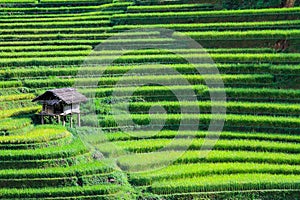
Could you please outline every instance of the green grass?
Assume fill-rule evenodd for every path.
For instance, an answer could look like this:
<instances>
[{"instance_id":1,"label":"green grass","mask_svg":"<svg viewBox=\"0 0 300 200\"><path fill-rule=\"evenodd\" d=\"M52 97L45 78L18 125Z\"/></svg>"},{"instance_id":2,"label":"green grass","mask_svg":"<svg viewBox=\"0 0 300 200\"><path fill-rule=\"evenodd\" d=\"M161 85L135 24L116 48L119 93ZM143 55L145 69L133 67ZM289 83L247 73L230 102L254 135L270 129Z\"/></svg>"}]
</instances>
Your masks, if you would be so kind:
<instances>
[{"instance_id":1,"label":"green grass","mask_svg":"<svg viewBox=\"0 0 300 200\"><path fill-rule=\"evenodd\" d=\"M230 162L243 162L247 163L251 162L256 163L284 164L295 165L299 165L300 161L299 154L295 154L274 152L238 151L226 151L215 150L211 151L171 151L155 152L138 154L126 155L121 156L117 159L117 163L120 168L124 170L137 171L144 170L153 170L167 166L172 164L183 164L196 163L194 164L205 162L209 163Z\"/></svg>"},{"instance_id":2,"label":"green grass","mask_svg":"<svg viewBox=\"0 0 300 200\"><path fill-rule=\"evenodd\" d=\"M72 39L76 38L80 40L97 39L95 40L104 39L105 39L114 35L111 33L97 33L89 34L83 33L85 34L44 34L24 35L2 35L1 34L0 39L7 41L12 40L18 40L23 41L21 40L27 41L34 40L38 38L41 40L62 39L60 40L68 39ZM142 32L126 33L120 35L126 39L133 37L135 37L152 36L159 35L159 32L155 31L151 32L144 33ZM83 54L85 55L89 54L87 53L88 54ZM59 51L58 54L59 56Z\"/></svg>"},{"instance_id":3,"label":"green grass","mask_svg":"<svg viewBox=\"0 0 300 200\"><path fill-rule=\"evenodd\" d=\"M299 39L300 37L300 31L296 30L267 30L259 31L253 30L255 31L229 31L219 32L215 31L199 32L190 32L174 33L174 36L179 36L179 38L181 34L189 36L194 39L199 40L220 40L218 39L227 40L234 40L241 39L245 40L254 39L264 39L262 38L271 39L293 39L291 38Z\"/></svg>"},{"instance_id":4,"label":"green grass","mask_svg":"<svg viewBox=\"0 0 300 200\"><path fill-rule=\"evenodd\" d=\"M150 119L150 116L145 114L132 114L131 118L133 122L139 125L149 125L152 119L160 120L161 121L165 121L165 128L174 129L179 127L181 121L189 122L194 120L197 121L199 120L199 126L208 126L211 120L212 119L216 120L220 120L224 119L225 123L224 128L229 127L250 127L254 129L257 128L263 128L261 127L269 128L269 131L279 131L281 128L287 132L294 130L298 130L299 128L300 119L296 117L281 117L265 116L243 115L238 115L230 114L226 115L196 114L166 114L168 115L160 114L152 114ZM100 125L103 127L118 127L118 123L120 123L124 126L130 126L130 122L128 120L125 116L121 114L119 115L111 116L107 116L103 119L100 120Z\"/></svg>"},{"instance_id":5,"label":"green grass","mask_svg":"<svg viewBox=\"0 0 300 200\"><path fill-rule=\"evenodd\" d=\"M127 18L141 16L169 16L173 14L180 15L197 15L201 14L202 18L204 16L219 16L236 14L239 15L245 15L250 14L254 15L259 14L272 14L276 13L278 14L287 13L291 13L295 12L296 13L300 11L300 8L298 7L294 7L296 8L286 8L280 9L282 8L260 9L255 9L235 10L231 10L211 11L191 12L183 13L185 12L179 13L171 13L173 12L167 13L148 13L128 14L121 14L114 16L117 17L126 16Z\"/></svg>"},{"instance_id":6,"label":"green grass","mask_svg":"<svg viewBox=\"0 0 300 200\"><path fill-rule=\"evenodd\" d=\"M210 99L209 92L216 95L226 92L226 96L228 101L234 100L235 101L242 101L249 100L247 101L285 102L283 103L292 102L298 102L300 98L300 90L286 89L255 88L227 88L223 89L217 88L208 89L206 86L200 85L196 85L192 86L170 86L170 88L158 86L146 86L136 89L136 87L115 88L115 90L112 88L86 89L78 90L88 96L100 98L108 97L112 96L112 92L116 92L120 95L123 91L123 96L128 98L128 94L134 93L130 98L141 98L147 101L166 101L166 96L168 101L177 101L173 93L169 91L171 90L177 93L183 92L187 90L191 90L194 91L199 100L203 100Z\"/></svg>"},{"instance_id":7,"label":"green grass","mask_svg":"<svg viewBox=\"0 0 300 200\"><path fill-rule=\"evenodd\" d=\"M203 178L202 176L220 175L233 174L248 173L285 174L295 175L300 173L300 167L296 165L280 165L276 164L254 163L237 163L229 162L227 163L201 163L181 165L171 165L161 169L155 171L138 173L133 173L130 177L130 182L136 185L149 185L154 182L163 181L169 180L170 181L178 179L189 178L194 178L199 177L199 179Z\"/></svg>"},{"instance_id":8,"label":"green grass","mask_svg":"<svg viewBox=\"0 0 300 200\"><path fill-rule=\"evenodd\" d=\"M184 11L201 10L211 9L215 6L211 4L180 4L176 5L176 4L174 5L162 5L144 6L128 6L127 8L127 12L164 12L181 11L186 10Z\"/></svg>"},{"instance_id":9,"label":"green grass","mask_svg":"<svg viewBox=\"0 0 300 200\"><path fill-rule=\"evenodd\" d=\"M34 94L28 93L30 94L20 94L8 95L0 96L0 102L8 101L12 101L25 100L31 99L35 97Z\"/></svg>"},{"instance_id":10,"label":"green grass","mask_svg":"<svg viewBox=\"0 0 300 200\"><path fill-rule=\"evenodd\" d=\"M8 118L0 120L0 132L7 132L16 130L30 125L32 122L30 118L17 118L15 119L11 118Z\"/></svg>"},{"instance_id":11,"label":"green grass","mask_svg":"<svg viewBox=\"0 0 300 200\"><path fill-rule=\"evenodd\" d=\"M68 157L74 156L86 153L88 152L87 148L84 145L79 139L73 139L75 140L71 143L67 145L61 146L56 146L43 149L39 149L19 150L2 150L0 154L0 158L3 160L7 161L20 160L37 160L50 159L54 159Z\"/></svg>"},{"instance_id":12,"label":"green grass","mask_svg":"<svg viewBox=\"0 0 300 200\"><path fill-rule=\"evenodd\" d=\"M13 34L20 34L24 35L37 34L76 34L93 33L98 33L111 32L109 31L113 28L104 26L105 27L82 27L76 28L68 27L54 28L48 29L50 28L38 28L40 29L32 28L18 28L6 29L1 32L6 35ZM36 46L32 47L35 48L39 48ZM0 50L2 51L3 47L1 47ZM44 47L39 47L42 48Z\"/></svg>"},{"instance_id":13,"label":"green grass","mask_svg":"<svg viewBox=\"0 0 300 200\"><path fill-rule=\"evenodd\" d=\"M113 62L118 64L135 63L161 63L165 64L180 63L187 63L187 59L198 59L197 62L206 62L213 61L217 63L251 63L255 64L262 63L271 63L288 64L299 63L299 54L295 53L291 54L210 54L188 54L184 55L184 58L179 55L149 55L146 57L143 55L127 55L120 57L117 59L113 56L101 56L101 63L108 63ZM1 67L12 67L16 65L21 67L28 66L37 66L70 65L80 65L85 61L86 57L85 56L67 57L38 58L22 58L2 59L0 62ZM99 56L90 56L91 61L100 63ZM109 41L113 44L118 43L118 39L113 41ZM55 43L55 41L49 41L49 43ZM122 42L126 42L126 40L119 40ZM65 44L66 40L61 43Z\"/></svg>"},{"instance_id":14,"label":"green grass","mask_svg":"<svg viewBox=\"0 0 300 200\"><path fill-rule=\"evenodd\" d=\"M7 179L26 178L42 178L46 177L50 178L61 177L71 176L82 175L90 175L94 173L108 173L113 171L113 168L104 163L96 161L92 161L94 162L85 163L67 167L56 167L44 169L21 169L17 171L13 169L0 170L0 175L1 179Z\"/></svg>"},{"instance_id":15,"label":"green grass","mask_svg":"<svg viewBox=\"0 0 300 200\"><path fill-rule=\"evenodd\" d=\"M79 83L83 86L90 86L93 82L95 86L107 87L111 87L117 84L121 86L130 84L139 86L153 81L154 80L162 84L166 85L170 85L178 81L187 80L191 85L198 84L205 84L206 81L217 82L220 78L213 75L205 75L201 76L197 75L174 75L166 77L166 76L147 76L139 76L117 77L91 78L55 78L40 79L26 80L22 83L21 81L1 81L0 84L3 88L16 87L40 88L49 87L72 87L75 83ZM276 83L273 83L273 76L269 75L223 75L222 79L225 85L233 87L236 86L249 86L247 87L254 86L258 87L265 86L269 86L276 85ZM216 87L216 85L212 85L211 87Z\"/></svg>"},{"instance_id":16,"label":"green grass","mask_svg":"<svg viewBox=\"0 0 300 200\"><path fill-rule=\"evenodd\" d=\"M0 12L24 12L27 14L37 13L41 13L45 12L49 14L49 13L53 13L58 12L58 13L63 12L61 13L66 13L66 11L73 13L83 12L88 13L88 11L104 11L107 9L116 7L124 5L124 6L129 5L132 3L128 3L124 2L126 3L114 3L101 5L93 6L77 6L71 7L67 6L53 7L10 7L4 7L0 9Z\"/></svg>"},{"instance_id":17,"label":"green grass","mask_svg":"<svg viewBox=\"0 0 300 200\"><path fill-rule=\"evenodd\" d=\"M66 17L63 18L58 16L59 17L45 18L28 18L10 19L0 19L0 23L27 23L31 24L33 22L49 22L66 21L79 21L83 20L87 21L92 20L105 20L109 19L110 16L109 15L105 15L95 16L91 15L93 16L90 16Z\"/></svg>"},{"instance_id":18,"label":"green grass","mask_svg":"<svg viewBox=\"0 0 300 200\"><path fill-rule=\"evenodd\" d=\"M19 12L15 11L11 12L13 14L11 15L4 15L7 14L7 10L2 13L0 12L2 18L5 19L13 19L11 18L19 19L32 18L30 19L37 18L41 18L66 17L70 17L89 16L93 16L98 15L96 16L104 15L108 15L120 13L124 13L123 12L122 10L115 11L111 11L99 10L101 11L85 12L80 13L74 12L75 13L70 12L60 13L48 13L44 11L42 12L35 12L31 13Z\"/></svg>"},{"instance_id":19,"label":"green grass","mask_svg":"<svg viewBox=\"0 0 300 200\"><path fill-rule=\"evenodd\" d=\"M1 0L0 3L35 3L35 1L33 0Z\"/></svg>"},{"instance_id":20,"label":"green grass","mask_svg":"<svg viewBox=\"0 0 300 200\"><path fill-rule=\"evenodd\" d=\"M22 100L12 101L8 101L0 102L0 112L4 111L3 112L2 114L5 114L2 116L6 116L5 112L7 109L7 111L16 109L20 109L19 111L17 110L10 112L10 116L12 113L12 116L16 116L20 115L17 113L22 113L22 108L26 111L24 112L30 113L29 109L30 111L32 108L32 113L35 113L34 108L36 105L36 103L34 103L30 100L32 99L27 99L29 100ZM40 109L38 108L35 110L37 111ZM26 115L28 114L24 114Z\"/></svg>"},{"instance_id":21,"label":"green grass","mask_svg":"<svg viewBox=\"0 0 300 200\"><path fill-rule=\"evenodd\" d=\"M90 152L82 154L78 154L74 156L69 156L69 157L66 155L62 157L46 159L37 159L31 160L33 159L22 160L24 159L18 160L9 160L1 161L2 170L3 169L13 169L17 170L22 169L43 169L51 167L67 167L75 165L82 163L86 163L91 161L91 156L92 156L91 152ZM39 148L43 148L46 146L35 146ZM57 145L52 145L50 142L50 146L52 147L54 146L57 147Z\"/></svg>"},{"instance_id":22,"label":"green grass","mask_svg":"<svg viewBox=\"0 0 300 200\"><path fill-rule=\"evenodd\" d=\"M266 30L267 29L274 29L274 26L276 26L276 29L283 29L300 27L299 26L300 20L284 20L282 21L272 21L250 22L240 22L206 23L202 23L182 24L178 24L174 23L168 24L155 24L133 25L117 25L113 27L114 32L115 31L119 31L131 29L144 28L162 28L173 29L177 31L191 31L224 30L246 30L250 29L255 30L262 29Z\"/></svg>"},{"instance_id":23,"label":"green grass","mask_svg":"<svg viewBox=\"0 0 300 200\"><path fill-rule=\"evenodd\" d=\"M0 119L11 117L22 115L26 115L36 113L41 110L41 107L39 106L32 106L30 107L21 108L17 108L11 109L5 108L5 110L0 110Z\"/></svg>"},{"instance_id":24,"label":"green grass","mask_svg":"<svg viewBox=\"0 0 300 200\"><path fill-rule=\"evenodd\" d=\"M32 58L41 57L63 57L82 56L87 56L91 53L93 53L89 50L83 50L85 51L80 50L78 51L70 49L69 51L61 51L57 50L53 52L49 51L41 52L21 52L13 53L13 54L9 52L1 53L0 56L2 58L29 58L34 57Z\"/></svg>"},{"instance_id":25,"label":"green grass","mask_svg":"<svg viewBox=\"0 0 300 200\"><path fill-rule=\"evenodd\" d=\"M4 81L0 83L0 88L9 88L13 87L17 88L18 87L22 87L22 82L20 81Z\"/></svg>"},{"instance_id":26,"label":"green grass","mask_svg":"<svg viewBox=\"0 0 300 200\"><path fill-rule=\"evenodd\" d=\"M82 139L91 143L96 144L107 141L123 141L143 139L165 139L182 138L186 138L190 137L195 138L206 138L204 137L212 138L229 139L227 140L234 139L256 140L263 141L270 141L289 142L300 143L300 137L296 135L284 134L269 133L251 132L226 132L224 131L220 133L203 131L186 131L178 133L178 131L164 130L159 132L155 131L139 131L117 132L109 132L104 135L100 135L101 131L96 129L94 135L81 136ZM91 128L85 127L90 130Z\"/></svg>"},{"instance_id":27,"label":"green grass","mask_svg":"<svg viewBox=\"0 0 300 200\"><path fill-rule=\"evenodd\" d=\"M67 45L88 45L95 45L99 44L102 40L61 40L57 39L59 40L40 41L19 41L1 42L2 46L6 47L21 46L49 46L49 45L53 46L58 45L58 46Z\"/></svg>"},{"instance_id":28,"label":"green grass","mask_svg":"<svg viewBox=\"0 0 300 200\"><path fill-rule=\"evenodd\" d=\"M55 140L67 137L71 137L71 133L67 131L64 127L54 126L47 126L43 125L45 126L37 126L32 130L29 132L25 134L20 135L4 136L0 136L0 144L16 144L33 143L46 142L50 142L51 140Z\"/></svg>"},{"instance_id":29,"label":"green grass","mask_svg":"<svg viewBox=\"0 0 300 200\"><path fill-rule=\"evenodd\" d=\"M151 189L154 193L163 194L178 193L195 192L220 191L233 191L237 190L270 189L299 189L299 175L283 175L261 174L257 174L243 174L221 175L216 175L204 177L191 178L181 179L169 181L160 181L152 183Z\"/></svg>"},{"instance_id":30,"label":"green grass","mask_svg":"<svg viewBox=\"0 0 300 200\"><path fill-rule=\"evenodd\" d=\"M27 189L19 190L21 189L1 189L0 192L0 197L3 198L35 198L56 197L66 197L87 196L111 194L114 194L120 191L124 191L128 188L126 186L112 185L95 185L93 186L87 186L83 188L78 186L57 188L53 187L49 188ZM105 196L101 197L105 199ZM111 198L114 199L113 195Z\"/></svg>"},{"instance_id":31,"label":"green grass","mask_svg":"<svg viewBox=\"0 0 300 200\"><path fill-rule=\"evenodd\" d=\"M137 76L115 77L91 78L81 78L61 79L57 78L37 80L25 80L22 86L30 88L56 87L70 87L76 83L78 83L84 86L88 86L93 83L102 87L111 87L117 84L121 86L132 85L142 85L145 83L151 83L153 80L158 82L167 86L177 82L178 81L187 80L191 85L198 84L205 84L206 81L217 82L219 77L215 77L214 75L205 75L201 76L197 75L187 75L153 76L149 75L147 76ZM273 75L223 75L222 78L223 81L226 86L245 85L249 87L252 85L257 87L262 86L268 86L273 84ZM5 83L12 87L18 86L13 83L7 84L11 82L6 81ZM210 87L216 87L214 84ZM4 82L0 82L0 84Z\"/></svg>"},{"instance_id":32,"label":"green grass","mask_svg":"<svg viewBox=\"0 0 300 200\"><path fill-rule=\"evenodd\" d=\"M28 52L32 52L39 51L37 52L57 51L64 51L71 50L69 51L88 50L92 50L92 47L88 45L80 45L76 46L12 46L0 47L1 54L7 52L11 52L18 53L16 52L24 53L24 51Z\"/></svg>"},{"instance_id":33,"label":"green grass","mask_svg":"<svg viewBox=\"0 0 300 200\"><path fill-rule=\"evenodd\" d=\"M300 108L299 104L284 104L272 103L274 104L266 103L242 102L226 102L226 109L227 113L251 114L256 114L260 115L263 114L270 115L268 114L275 115L277 114L282 115L298 115L300 112ZM131 113L148 113L150 108L153 106L162 106L169 113L180 113L180 109L183 108L191 110L195 105L199 107L201 113L207 113L211 111L211 107L213 106L217 108L225 105L222 103L206 101L204 102L170 102L166 101L164 102L137 102L129 104L129 109ZM115 104L113 108L120 108L124 107L124 104Z\"/></svg>"},{"instance_id":34,"label":"green grass","mask_svg":"<svg viewBox=\"0 0 300 200\"><path fill-rule=\"evenodd\" d=\"M134 199L136 194L139 199L154 198L157 193L159 198L176 199L177 195L191 195L201 192L209 198L219 192L251 192L251 199L256 198L255 190L268 190L285 191L290 191L296 194L299 190L300 157L299 116L300 91L296 84L299 71L299 54L295 49L300 38L299 25L300 7L238 10L222 10L202 11L216 5L205 5L201 2L173 1L165 5L136 6L131 2L106 0L101 2L82 0L67 1L57 0L42 0L37 5L24 3L29 0L7 0L11 4L4 4L0 9L2 33L0 47L0 160L0 199ZM96 66L84 67L85 72L96 76L89 78L83 77L76 79L80 66L95 45L101 43L115 47L147 46L151 44L167 45L173 43L175 38L157 38L159 32L144 33L140 32L125 34L118 40L103 41L117 32L135 28L169 28L181 31L204 44L204 47L227 47L206 49L211 58L215 61L225 83L225 89L206 87L204 79L216 80L215 74L199 74L198 70L209 72L213 65L206 63L188 64L184 57L191 59L206 59L205 50L192 49L176 49L173 54L163 49L144 49L130 52L118 59L106 69ZM79 91L95 100L82 106L82 125L95 125L100 128L89 127L70 129L74 136L64 127L53 125L34 126L28 114L38 112L42 106L30 105L30 100L48 89L72 86L76 83L89 86L93 81L102 88L88 88L83 86ZM123 105L125 100L129 100L132 120L137 124L135 131L127 122L128 116L123 114L112 116L109 103L118 102L117 108ZM209 101L210 95L225 92L227 97L227 115L211 116L210 111L212 105L221 108L223 103ZM148 125L153 118L162 121L166 118L166 126L159 132L139 130L140 125ZM186 130L179 134L177 130L182 118L188 121L199 121L199 131ZM193 91L199 102L179 102L172 91L179 92ZM212 118L219 121L223 116L225 120L224 132L205 132ZM272 48L278 39L287 39L290 45L287 52L277 53ZM124 77L125 82L134 82L138 85L124 85L116 90L122 97L113 98L114 85L129 71L130 75ZM120 52L106 49L102 53L101 62L110 62ZM162 106L168 111L168 115L157 114L147 115L151 106ZM171 87L155 86L138 87L142 82L162 81ZM203 145L206 137L211 141L218 139L212 151L202 151L210 146ZM103 155L112 157L114 163L98 162L92 159ZM191 86L175 85L180 77L190 81ZM176 70L184 75L165 75L163 69ZM121 132L115 118L123 122L129 132ZM96 103L95 111L98 116L93 115L88 109ZM182 106L192 113L179 115ZM199 107L202 114L193 114L193 106ZM115 168L132 171L145 171L137 173L115 171ZM156 171L151 171L157 167L164 167ZM228 48L229 45L242 48ZM176 32L173 37L181 37ZM80 135L80 130L87 134ZM99 73L104 74L100 80ZM101 54L95 53L95 58ZM132 91L132 97L127 96ZM188 150L182 151L189 145Z\"/></svg>"},{"instance_id":35,"label":"green grass","mask_svg":"<svg viewBox=\"0 0 300 200\"><path fill-rule=\"evenodd\" d=\"M2 50L0 46L0 50L5 52L0 53L0 57L5 58L15 58L38 57L61 57L66 56L70 57L75 56L89 56L91 53L93 56L100 55L117 55L120 53L117 51L102 51L98 53L95 51L91 51L91 47L86 46L90 48L84 49L80 49L80 46L75 48L71 47L55 47L49 46L49 49L46 51L40 52L37 50L43 50L46 48L36 48L30 49L25 47L17 48L5 48ZM224 53L228 54L245 53L259 54L257 53L275 53L273 49L267 48L252 48L246 49L240 48L242 49L179 49L172 52L165 50L158 50L152 49L132 51L133 52L126 53L126 55L171 55L175 53L180 55L189 54L205 54L203 53L216 54ZM14 52L20 49L25 50L29 49L29 52ZM51 39L52 35L45 35L47 39ZM89 37L99 37L96 35L86 36ZM99 34L100 37L106 37L105 35ZM50 52L50 50L57 50L54 52ZM72 35L72 37L76 37L76 35ZM10 51L14 51L13 55ZM153 34L157 34L154 31ZM62 34L61 37L65 37ZM82 36L85 37L85 35ZM59 50L62 49L62 51Z\"/></svg>"},{"instance_id":36,"label":"green grass","mask_svg":"<svg viewBox=\"0 0 300 200\"><path fill-rule=\"evenodd\" d=\"M264 89L240 88L225 88L227 99L232 99L245 100L250 99L254 101L273 101L278 102L276 101L289 102L298 102L300 98L299 94L300 90L286 89L270 89L262 88ZM221 92L224 90L218 89L212 90L216 95L219 91ZM208 96L208 91L207 89L203 95L204 96Z\"/></svg>"},{"instance_id":37,"label":"green grass","mask_svg":"<svg viewBox=\"0 0 300 200\"><path fill-rule=\"evenodd\" d=\"M84 27L93 26L91 27L100 26L105 26L109 25L110 21L108 20L92 20L90 21L68 21L62 22L58 21L52 22L41 22L23 23L1 23L0 26L2 28L22 28L20 27L27 28L50 28L67 27L65 26L72 27L79 27L86 26Z\"/></svg>"},{"instance_id":38,"label":"green grass","mask_svg":"<svg viewBox=\"0 0 300 200\"><path fill-rule=\"evenodd\" d=\"M257 74L266 73L278 75L297 75L300 67L299 65L282 65L262 64L217 64L213 65L209 64L197 64L199 65L181 64L159 65L153 64L144 64L142 65L110 66L105 69L101 66L91 67L85 67L81 68L77 66L70 66L62 68L58 66L52 66L51 68L44 66L21 67L17 68L10 68L0 69L0 79L29 78L36 78L51 76L71 76L75 77L81 69L84 69L87 74L101 74L106 77L107 76L120 76L124 74L124 73L131 74L130 70L132 70L136 73L140 73L145 72L145 68L149 69L149 74L161 74L162 69L175 70L182 74L199 74L200 70L206 71L210 70L216 66L221 74ZM52 55L51 51L48 55ZM40 53L41 56L44 53Z\"/></svg>"},{"instance_id":39,"label":"green grass","mask_svg":"<svg viewBox=\"0 0 300 200\"><path fill-rule=\"evenodd\" d=\"M61 0L41 0L41 3L81 3L86 2L90 3L91 2L104 3L108 3L112 2L110 0L106 1L102 1L100 2L97 0L67 0L69 1Z\"/></svg>"},{"instance_id":40,"label":"green grass","mask_svg":"<svg viewBox=\"0 0 300 200\"><path fill-rule=\"evenodd\" d=\"M299 74L300 70L300 66L296 65L297 66L273 66L270 68L271 72L271 73L285 76L294 75L295 75Z\"/></svg>"},{"instance_id":41,"label":"green grass","mask_svg":"<svg viewBox=\"0 0 300 200\"><path fill-rule=\"evenodd\" d=\"M201 138L201 139L174 139L173 140L167 139L141 139L137 141L120 141L114 142L114 145L118 146L127 151L137 153L144 153L162 150L162 151L169 150L183 150L187 149L192 150L208 149L210 146L204 144L205 140ZM232 139L228 140L224 139L219 139L213 147L214 150L226 150L241 151L239 150L246 151L262 151L273 152L296 153L300 153L300 148L298 143L294 143L267 141Z\"/></svg>"},{"instance_id":42,"label":"green grass","mask_svg":"<svg viewBox=\"0 0 300 200\"><path fill-rule=\"evenodd\" d=\"M296 17L299 13L299 7L294 8L287 8L259 9L237 10L208 11L188 12L167 12L145 13L132 13L120 14L114 15L113 19L112 19L115 24L145 24L149 23L156 24L159 20L159 23L175 23L191 21L195 23L196 22L202 22L206 23L213 22L222 22L249 21L261 21L282 20L286 20L286 15L290 15L290 17L294 17L294 19L299 19ZM248 17L251 16L251 18Z\"/></svg>"},{"instance_id":43,"label":"green grass","mask_svg":"<svg viewBox=\"0 0 300 200\"><path fill-rule=\"evenodd\" d=\"M100 4L101 3L111 3L111 1L103 1L99 2L98 0L93 0L89 1L85 0L70 0L66 1L58 0L41 0L41 3L72 3L70 4L75 3L79 3L92 2L90 3L96 2Z\"/></svg>"},{"instance_id":44,"label":"green grass","mask_svg":"<svg viewBox=\"0 0 300 200\"><path fill-rule=\"evenodd\" d=\"M104 76L120 76L125 73L130 74L130 69L135 73L141 73L145 74L145 67L150 72L147 74L161 74L162 69L174 70L182 74L199 74L199 70L206 71L213 69L211 68L217 67L221 74L227 74L255 74L265 73L274 74L284 74L286 71L290 74L297 74L298 65L282 65L276 66L269 64L214 64L216 65L208 64L195 64L194 66L190 64L172 64L168 65L146 64L141 65L132 65L120 66L116 65L112 66L108 66L106 69L100 66L90 67L85 67L71 66L62 68L58 66L52 66L51 68L44 66L39 66L13 68L8 68L0 69L0 77L3 79L9 79L26 77L30 78L38 78L42 76L76 76L82 68L88 74L101 74Z\"/></svg>"}]
</instances>

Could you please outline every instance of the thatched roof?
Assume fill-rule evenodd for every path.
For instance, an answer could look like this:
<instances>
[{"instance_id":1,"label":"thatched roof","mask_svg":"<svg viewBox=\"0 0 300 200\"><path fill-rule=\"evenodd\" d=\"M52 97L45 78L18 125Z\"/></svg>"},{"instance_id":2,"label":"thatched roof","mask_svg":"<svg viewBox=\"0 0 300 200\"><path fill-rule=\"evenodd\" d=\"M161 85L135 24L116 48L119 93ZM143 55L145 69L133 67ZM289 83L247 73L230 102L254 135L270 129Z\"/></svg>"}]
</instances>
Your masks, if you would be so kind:
<instances>
[{"instance_id":1,"label":"thatched roof","mask_svg":"<svg viewBox=\"0 0 300 200\"><path fill-rule=\"evenodd\" d=\"M67 104L77 103L86 102L87 100L87 98L85 96L78 92L73 88L62 88L60 89L55 89L46 91L45 93L39 96L32 100L33 102L38 101L42 101L40 102L46 101L52 104L54 104L58 103L62 101Z\"/></svg>"}]
</instances>

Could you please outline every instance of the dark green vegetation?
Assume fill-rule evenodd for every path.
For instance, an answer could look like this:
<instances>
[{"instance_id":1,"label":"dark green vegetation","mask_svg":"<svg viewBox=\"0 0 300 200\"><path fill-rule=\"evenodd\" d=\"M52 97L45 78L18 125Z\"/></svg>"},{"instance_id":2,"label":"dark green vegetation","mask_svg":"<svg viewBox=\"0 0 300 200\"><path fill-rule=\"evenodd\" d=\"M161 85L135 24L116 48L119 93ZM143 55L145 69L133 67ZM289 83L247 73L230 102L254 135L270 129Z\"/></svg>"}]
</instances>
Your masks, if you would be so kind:
<instances>
[{"instance_id":1,"label":"dark green vegetation","mask_svg":"<svg viewBox=\"0 0 300 200\"><path fill-rule=\"evenodd\" d=\"M126 1L48 0L1 0L0 15L0 164L0 199L200 199L299 199L300 187L300 53L300 9L298 1L293 8L281 8L278 0L258 1L247 0L239 1L175 0L171 1L147 0ZM114 62L105 69L98 66L84 67L85 73L94 77L76 77L82 71L81 65L94 47L116 33L137 28L166 28L182 32L200 43L205 49L174 49L170 51L156 48L131 51L115 60L120 52L115 50L102 51L101 62ZM68 130L52 121L53 125L38 125L39 119L33 114L41 111L41 106L31 102L34 97L48 89L78 86L78 90L92 99L82 107L82 127ZM205 62L191 65L183 57L194 59L205 56L204 52L209 53L221 75L225 86L227 115L212 115L211 108L221 109L224 103L210 101L210 94L221 94L223 90L216 86L208 87L205 81L215 81L215 74L199 74L199 70L208 71L214 66ZM107 45L131 47L134 37L141 37L133 43L143 45L158 44L162 46L174 41L174 37L181 38L180 34L175 33L168 38L159 38L161 32L153 29L146 34L141 31L123 34L119 40L106 41ZM207 131L211 119L218 120L225 118L223 133ZM176 95L188 90L193 91L198 102L185 100L181 103ZM183 124L185 131L178 132L181 120L198 121L197 130L191 130L190 124ZM144 86L125 83L132 82L144 82L159 81L165 83L168 87L152 84ZM128 117L123 110L128 100L133 124L128 123ZM166 112L149 114L153 106L162 106ZM218 140L210 153L205 139ZM165 123L160 131L152 130L164 119ZM181 78L187 80L190 85L175 84ZM92 82L96 83L98 88L85 87ZM181 74L168 74L165 70L173 70ZM113 88L120 80L124 81L119 87ZM142 125L150 127L147 131L140 129ZM181 115L182 108L190 112ZM111 97L117 91L121 96ZM200 109L200 114L195 111L195 107ZM114 109L119 112L113 117ZM96 58L100 53L94 52Z\"/></svg>"}]
</instances>

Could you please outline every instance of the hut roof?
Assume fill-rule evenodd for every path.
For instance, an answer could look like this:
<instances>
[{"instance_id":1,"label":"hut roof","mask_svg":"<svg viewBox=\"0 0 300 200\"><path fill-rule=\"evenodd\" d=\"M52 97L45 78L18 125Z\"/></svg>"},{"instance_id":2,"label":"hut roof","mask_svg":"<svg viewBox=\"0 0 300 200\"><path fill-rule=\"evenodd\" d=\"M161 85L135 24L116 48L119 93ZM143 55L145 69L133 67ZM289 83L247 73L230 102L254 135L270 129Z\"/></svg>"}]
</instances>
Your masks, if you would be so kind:
<instances>
[{"instance_id":1,"label":"hut roof","mask_svg":"<svg viewBox=\"0 0 300 200\"><path fill-rule=\"evenodd\" d=\"M55 89L46 91L45 93L39 96L32 100L33 102L38 101L47 101L51 100L51 103L55 103L54 104L59 102L62 101L67 104L78 103L87 101L87 99L85 96L78 92L73 88L63 88L59 89Z\"/></svg>"}]
</instances>

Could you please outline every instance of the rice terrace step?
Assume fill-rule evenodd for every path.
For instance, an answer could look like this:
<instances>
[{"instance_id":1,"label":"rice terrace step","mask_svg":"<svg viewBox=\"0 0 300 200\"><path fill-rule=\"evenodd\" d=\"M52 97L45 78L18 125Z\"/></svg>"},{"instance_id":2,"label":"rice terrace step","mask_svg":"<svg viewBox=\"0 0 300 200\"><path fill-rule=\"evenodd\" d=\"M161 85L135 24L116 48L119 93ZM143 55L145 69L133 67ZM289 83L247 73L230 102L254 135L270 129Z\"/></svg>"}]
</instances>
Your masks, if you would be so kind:
<instances>
[{"instance_id":1,"label":"rice terrace step","mask_svg":"<svg viewBox=\"0 0 300 200\"><path fill-rule=\"evenodd\" d=\"M300 0L241 0L237 1L227 0L0 0L0 199L92 199L163 200L196 199L223 200L227 199L248 200L300 200L300 15Z\"/></svg>"}]
</instances>

